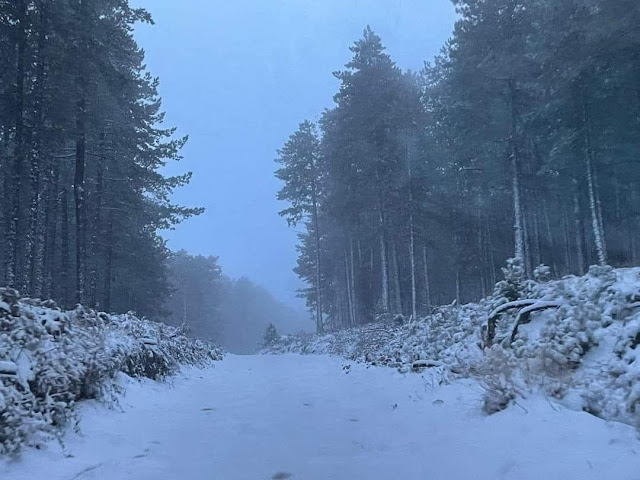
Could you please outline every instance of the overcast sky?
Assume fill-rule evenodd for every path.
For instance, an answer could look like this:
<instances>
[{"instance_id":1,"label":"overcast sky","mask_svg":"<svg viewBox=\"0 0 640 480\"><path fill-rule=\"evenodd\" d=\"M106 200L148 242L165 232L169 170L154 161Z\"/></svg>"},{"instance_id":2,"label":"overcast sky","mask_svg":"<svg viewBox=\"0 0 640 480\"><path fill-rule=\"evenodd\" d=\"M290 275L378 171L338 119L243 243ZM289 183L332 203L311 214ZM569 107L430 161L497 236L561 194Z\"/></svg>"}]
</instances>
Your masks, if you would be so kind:
<instances>
[{"instance_id":1,"label":"overcast sky","mask_svg":"<svg viewBox=\"0 0 640 480\"><path fill-rule=\"evenodd\" d=\"M138 0L154 17L156 26L138 28L137 40L146 50L149 70L161 79L161 90L168 123L191 137L183 152L185 159L170 172L194 171L192 183L174 196L179 204L206 207L206 213L181 225L167 236L170 248L219 257L224 271L232 277L247 276L269 289L277 298L294 305L303 305L294 292L301 285L292 270L296 261L296 234L277 213L285 206L275 199L280 184L273 176L276 151L304 119L317 120L323 109L330 106L338 85L332 74L350 60L351 54L348 48L361 34L366 25L370 25L381 37L393 59L404 69L418 70L437 53L451 33L455 16L451 0Z\"/></svg>"}]
</instances>

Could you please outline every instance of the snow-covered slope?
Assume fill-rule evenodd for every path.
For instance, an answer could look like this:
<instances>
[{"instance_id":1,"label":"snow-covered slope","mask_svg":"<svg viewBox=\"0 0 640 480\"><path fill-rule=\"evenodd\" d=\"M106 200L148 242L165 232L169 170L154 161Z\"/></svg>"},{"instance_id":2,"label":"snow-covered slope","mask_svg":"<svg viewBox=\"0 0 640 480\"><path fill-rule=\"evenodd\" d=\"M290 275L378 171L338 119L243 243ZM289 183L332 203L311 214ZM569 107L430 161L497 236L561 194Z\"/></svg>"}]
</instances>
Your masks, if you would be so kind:
<instances>
[{"instance_id":1,"label":"snow-covered slope","mask_svg":"<svg viewBox=\"0 0 640 480\"><path fill-rule=\"evenodd\" d=\"M488 411L507 405L515 397L534 391L559 400L578 410L584 410L607 419L619 420L632 424L640 422L640 327L640 268L614 270L609 267L592 267L588 275L547 282L543 281L545 269L537 269L538 282L522 280L516 269L505 269L506 280L499 283L493 295L477 303L460 306L453 305L439 308L430 316L413 321L398 319L320 336L286 336L268 348L265 353L293 352L338 355L349 359L396 367L402 372L409 372L416 361L423 360L435 365L442 379L459 376L479 378L487 389ZM489 321L493 311L496 320L494 333ZM522 324L514 331L518 319Z\"/></svg>"},{"instance_id":2,"label":"snow-covered slope","mask_svg":"<svg viewBox=\"0 0 640 480\"><path fill-rule=\"evenodd\" d=\"M229 356L212 368L186 370L169 385L148 381L129 383L121 410L107 410L96 402L82 405L81 436L69 432L64 452L54 443L45 451L27 450L20 461L0 465L0 478L15 480L113 480L267 480L271 479L312 480L425 480L542 480L637 480L640 448L634 428L618 423L608 423L583 412L571 411L538 395L518 400L518 406L491 416L481 413L483 390L474 380L463 380L438 388L427 371L420 375L405 375L391 369L372 368L333 357L284 355L280 356Z\"/></svg>"},{"instance_id":3,"label":"snow-covered slope","mask_svg":"<svg viewBox=\"0 0 640 480\"><path fill-rule=\"evenodd\" d=\"M68 312L61 311L53 302L19 298L16 290L0 289L0 454L16 454L26 444L38 445L43 438L59 435L61 426L75 418L75 403L81 400L98 399L108 402L117 398L119 391L114 381L120 371L133 377L160 379L176 371L181 364L202 365L222 357L222 352L211 345L189 339L179 329L137 318L133 315L110 315L81 308Z\"/></svg>"}]
</instances>

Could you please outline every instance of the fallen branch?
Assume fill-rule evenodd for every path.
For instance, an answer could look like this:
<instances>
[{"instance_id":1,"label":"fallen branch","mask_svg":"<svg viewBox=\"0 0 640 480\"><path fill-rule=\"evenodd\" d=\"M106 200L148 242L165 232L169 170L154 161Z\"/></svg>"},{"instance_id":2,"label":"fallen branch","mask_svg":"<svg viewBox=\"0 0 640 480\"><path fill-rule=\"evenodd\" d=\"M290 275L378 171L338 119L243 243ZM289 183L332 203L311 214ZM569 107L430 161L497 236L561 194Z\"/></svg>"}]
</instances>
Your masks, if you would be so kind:
<instances>
[{"instance_id":1,"label":"fallen branch","mask_svg":"<svg viewBox=\"0 0 640 480\"><path fill-rule=\"evenodd\" d=\"M490 313L487 320L487 332L485 344L485 348L491 345L495 337L496 325L498 319L501 314L509 310L533 305L538 301L526 299L527 300L519 300L506 303L499 306Z\"/></svg>"},{"instance_id":2,"label":"fallen branch","mask_svg":"<svg viewBox=\"0 0 640 480\"><path fill-rule=\"evenodd\" d=\"M557 302L544 301L540 301L533 304L524 308L518 312L515 323L512 333L511 338L511 344L514 341L518 331L518 327L523 324L530 323L531 319L530 317L533 312L554 308L558 308L562 305Z\"/></svg>"}]
</instances>

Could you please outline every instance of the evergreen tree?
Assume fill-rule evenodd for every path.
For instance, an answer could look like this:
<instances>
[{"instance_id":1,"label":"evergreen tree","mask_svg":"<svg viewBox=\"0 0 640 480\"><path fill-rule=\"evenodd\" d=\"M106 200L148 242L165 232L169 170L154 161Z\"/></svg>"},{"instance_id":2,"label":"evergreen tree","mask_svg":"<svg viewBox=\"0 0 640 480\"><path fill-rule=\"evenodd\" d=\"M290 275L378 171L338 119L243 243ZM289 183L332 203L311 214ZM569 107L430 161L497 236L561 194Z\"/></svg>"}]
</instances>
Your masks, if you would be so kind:
<instances>
[{"instance_id":1,"label":"evergreen tree","mask_svg":"<svg viewBox=\"0 0 640 480\"><path fill-rule=\"evenodd\" d=\"M303 220L308 221L307 230L313 235L313 261L315 268L315 278L306 277L314 287L315 291L310 304L315 306L317 333L323 333L323 319L321 273L322 268L321 255L321 233L319 221L320 211L323 193L322 180L322 168L319 143L315 125L306 120L300 125L298 130L292 135L282 149L278 151L278 157L275 161L282 166L276 172L276 177L283 181L284 185L278 194L278 200L289 202L290 206L282 211L280 215L286 218L290 226L294 226Z\"/></svg>"},{"instance_id":2,"label":"evergreen tree","mask_svg":"<svg viewBox=\"0 0 640 480\"><path fill-rule=\"evenodd\" d=\"M0 211L0 283L16 287L25 295L51 297L68 307L79 301L105 310L124 311L134 309L145 315L160 314L163 296L169 291L166 276L167 250L158 232L202 211L174 205L169 201L172 190L188 183L190 175L166 178L159 171L168 161L179 160L179 152L186 139L175 139L173 130L158 127L164 120L157 91L158 81L145 71L143 52L132 37L135 23L152 21L146 10L131 7L127 0L22 0L0 4L0 180L4 194Z\"/></svg>"},{"instance_id":3,"label":"evergreen tree","mask_svg":"<svg viewBox=\"0 0 640 480\"><path fill-rule=\"evenodd\" d=\"M480 0L453 0L460 15L451 39L418 77L401 71L387 54L379 37L369 27L351 49L354 58L336 75L340 82L334 107L322 113L320 147L324 169L322 206L319 216L322 227L322 263L319 277L328 324L335 329L363 323L389 313L420 315L437 303L466 302L491 293L508 258L529 278L537 265L548 264L553 275L584 274L589 264L635 265L640 259L636 232L640 224L640 169L636 160L640 147L640 97L636 81L640 72L640 4L627 0L508 0L494 3ZM309 227L300 237L297 273L310 286L314 251ZM310 287L302 292L310 303L315 295Z\"/></svg>"}]
</instances>

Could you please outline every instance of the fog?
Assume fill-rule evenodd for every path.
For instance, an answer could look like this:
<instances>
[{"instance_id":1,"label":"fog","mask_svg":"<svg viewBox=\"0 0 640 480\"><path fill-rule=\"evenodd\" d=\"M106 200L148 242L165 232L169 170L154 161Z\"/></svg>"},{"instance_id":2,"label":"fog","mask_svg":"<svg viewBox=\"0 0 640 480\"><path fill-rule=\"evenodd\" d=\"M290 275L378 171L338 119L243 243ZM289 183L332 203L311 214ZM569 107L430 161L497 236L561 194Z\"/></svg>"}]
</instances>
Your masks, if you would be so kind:
<instances>
[{"instance_id":1,"label":"fog","mask_svg":"<svg viewBox=\"0 0 640 480\"><path fill-rule=\"evenodd\" d=\"M351 56L349 48L368 24L383 38L390 54L401 68L418 70L437 53L451 33L455 16L453 5L447 0L331 0L327 1L301 0L274 1L246 0L224 2L203 0L157 1L139 3L151 11L156 25L137 27L136 39L146 52L146 62L150 71L161 78L160 89L167 123L191 138L183 150L184 161L169 167L171 173L194 171L191 184L175 192L175 201L180 204L206 207L205 213L182 224L165 235L172 250L186 249L189 253L219 256L223 272L232 277L247 276L304 316L304 302L295 296L302 284L292 270L296 263L296 230L277 214L286 206L275 198L281 183L273 176L276 151L303 119L316 120L324 108L331 106L331 99L339 84L330 72L341 69ZM303 322L302 328L312 328L311 322Z\"/></svg>"},{"instance_id":2,"label":"fog","mask_svg":"<svg viewBox=\"0 0 640 480\"><path fill-rule=\"evenodd\" d=\"M640 399L640 2L633 0L0 0L0 477L15 479L241 480L538 479L588 480L638 478Z\"/></svg>"}]
</instances>

